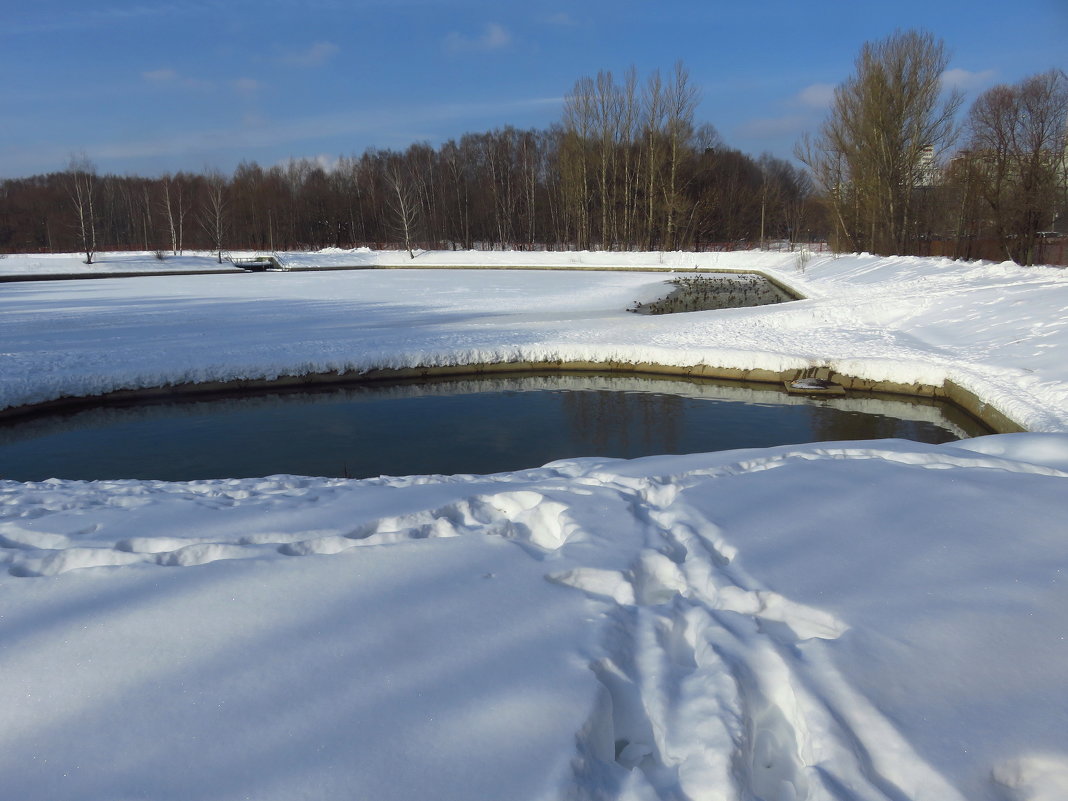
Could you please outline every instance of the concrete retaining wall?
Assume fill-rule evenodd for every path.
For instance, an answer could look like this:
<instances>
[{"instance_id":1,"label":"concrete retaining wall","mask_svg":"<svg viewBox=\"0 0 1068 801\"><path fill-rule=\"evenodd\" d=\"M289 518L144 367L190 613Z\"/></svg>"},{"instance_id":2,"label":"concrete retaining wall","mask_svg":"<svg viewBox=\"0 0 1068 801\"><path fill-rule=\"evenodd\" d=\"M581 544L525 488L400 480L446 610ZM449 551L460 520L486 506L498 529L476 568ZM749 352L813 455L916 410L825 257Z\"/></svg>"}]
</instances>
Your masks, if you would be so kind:
<instances>
[{"instance_id":1,"label":"concrete retaining wall","mask_svg":"<svg viewBox=\"0 0 1068 801\"><path fill-rule=\"evenodd\" d=\"M687 366L671 366L644 362L540 361L525 361L444 366L434 366L311 374L270 379L177 384L172 386L114 391L100 396L63 398L39 404L0 411L0 419L51 410L70 409L100 403L118 403L142 400L231 393L243 391L353 383L363 383L536 372L615 373L656 376L676 376L783 385L804 375L829 380L851 391L941 399L952 403L980 421L994 433L1016 433L1026 429L970 391L948 380L944 386L871 381L834 372L829 369L777 371L710 366L702 364Z\"/></svg>"}]
</instances>

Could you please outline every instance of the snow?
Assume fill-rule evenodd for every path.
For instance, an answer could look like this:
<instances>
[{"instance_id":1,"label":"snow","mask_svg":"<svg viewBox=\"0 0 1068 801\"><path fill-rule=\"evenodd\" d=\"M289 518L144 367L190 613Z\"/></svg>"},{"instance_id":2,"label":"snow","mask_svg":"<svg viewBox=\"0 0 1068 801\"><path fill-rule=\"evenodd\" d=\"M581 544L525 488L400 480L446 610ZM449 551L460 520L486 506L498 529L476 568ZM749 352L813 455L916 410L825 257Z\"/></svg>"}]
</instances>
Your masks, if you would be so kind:
<instances>
[{"instance_id":1,"label":"snow","mask_svg":"<svg viewBox=\"0 0 1068 801\"><path fill-rule=\"evenodd\" d=\"M811 259L802 272L790 254L449 254L419 254L417 264L626 266L630 272L372 270L0 283L0 405L11 406L125 387L468 361L580 359L775 368L825 365L860 377L963 384L1031 430L940 445L894 440L824 443L622 461L589 454L514 473L349 480L291 476L170 483L147 481L0 483L0 767L4 796L31 801L142 799L644 799L1051 801L1068 789L1068 491L1068 369L1063 358L1068 291L1063 270L862 255ZM761 269L800 289L809 299L779 306L648 318L622 310L663 290L660 260L677 269ZM402 264L407 257L368 253L304 254L304 266L329 259ZM0 269L18 272L20 257L8 256Z\"/></svg>"},{"instance_id":2,"label":"snow","mask_svg":"<svg viewBox=\"0 0 1068 801\"><path fill-rule=\"evenodd\" d=\"M151 272L186 272L228 270L239 272L238 268L227 262L220 264L216 255L202 252L184 252L180 256L164 252L164 259L157 259L154 253L149 251L95 253L93 264L85 264L85 253L7 254L0 254L0 276L26 277L41 276L71 276L88 278L97 275ZM233 256L249 256L254 254L236 251Z\"/></svg>"},{"instance_id":3,"label":"snow","mask_svg":"<svg viewBox=\"0 0 1068 801\"><path fill-rule=\"evenodd\" d=\"M371 270L172 276L101 281L47 281L0 284L0 408L130 388L374 369L524 361L638 362L781 371L823 366L857 378L906 384L959 384L1030 431L1068 430L1068 363L1059 355L1068 339L1068 274L1064 270L904 257L816 256L802 268L797 254L744 252L697 254L452 252L422 253L413 261L403 253L357 252L286 255L288 266L539 266L556 270ZM797 289L806 299L788 304L640 319L624 310L635 302L667 294L666 276L642 268L681 270L759 269ZM7 256L0 269L18 271L38 257ZM612 272L572 271L613 266L629 269ZM145 255L142 269L159 263Z\"/></svg>"},{"instance_id":4,"label":"snow","mask_svg":"<svg viewBox=\"0 0 1068 801\"><path fill-rule=\"evenodd\" d=\"M827 444L625 461L577 459L512 474L352 481L289 477L170 484L135 481L4 483L0 529L8 577L0 582L0 668L9 702L0 709L0 763L8 793L20 799L221 798L373 798L821 798L998 799L1000 782L1036 799L1068 774L1063 666L1068 656L1064 472L1038 463L1068 458L1068 434L993 437L1017 444L1010 459L960 448L895 441Z\"/></svg>"}]
</instances>

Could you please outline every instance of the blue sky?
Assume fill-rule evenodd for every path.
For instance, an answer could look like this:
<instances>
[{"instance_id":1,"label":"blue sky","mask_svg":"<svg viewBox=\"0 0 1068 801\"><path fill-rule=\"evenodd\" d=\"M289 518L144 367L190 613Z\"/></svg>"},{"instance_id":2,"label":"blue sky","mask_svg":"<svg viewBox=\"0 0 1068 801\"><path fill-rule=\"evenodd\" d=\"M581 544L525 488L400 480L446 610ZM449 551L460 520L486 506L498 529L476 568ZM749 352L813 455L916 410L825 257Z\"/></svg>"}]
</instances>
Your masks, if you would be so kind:
<instances>
[{"instance_id":1,"label":"blue sky","mask_svg":"<svg viewBox=\"0 0 1068 801\"><path fill-rule=\"evenodd\" d=\"M800 134L819 125L833 86L848 77L861 43L886 37L898 28L923 28L944 40L951 54L949 78L967 92L967 104L984 88L1056 67L1068 69L1068 0L969 1L745 0L738 2L663 0L576 1L396 0L12 0L0 33L0 65L6 78L0 91L0 177L15 177L62 169L72 154L84 152L104 172L156 175L175 170L231 169L244 159L270 165L295 157L332 159L374 147L400 149L417 140L437 145L450 138L507 125L543 128L559 120L562 100L578 78L606 69L620 76L632 64L642 77L683 60L702 97L697 121L714 124L727 144L756 155L766 151L787 158Z\"/></svg>"}]
</instances>

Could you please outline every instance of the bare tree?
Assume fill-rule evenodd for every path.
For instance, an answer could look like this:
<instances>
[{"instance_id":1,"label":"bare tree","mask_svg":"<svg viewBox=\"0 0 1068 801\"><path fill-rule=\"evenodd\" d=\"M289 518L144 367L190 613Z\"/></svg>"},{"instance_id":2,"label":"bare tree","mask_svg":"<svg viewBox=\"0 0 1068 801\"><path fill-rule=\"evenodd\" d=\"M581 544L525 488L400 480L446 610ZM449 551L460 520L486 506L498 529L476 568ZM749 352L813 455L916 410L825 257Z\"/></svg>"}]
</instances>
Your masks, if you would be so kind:
<instances>
[{"instance_id":1,"label":"bare tree","mask_svg":"<svg viewBox=\"0 0 1068 801\"><path fill-rule=\"evenodd\" d=\"M978 178L979 191L991 211L997 236L1006 255L1021 264L1033 264L1040 232L1051 223L1068 173L1065 165L1068 131L1068 76L1056 69L1025 79L1014 85L996 86L983 93L972 106L969 116L969 151L961 157L967 160L970 174Z\"/></svg>"},{"instance_id":2,"label":"bare tree","mask_svg":"<svg viewBox=\"0 0 1068 801\"><path fill-rule=\"evenodd\" d=\"M184 229L185 219L188 213L187 202L179 175L173 178L168 175L160 179L161 183L162 193L160 204L170 235L172 255L178 255L184 250Z\"/></svg>"},{"instance_id":3,"label":"bare tree","mask_svg":"<svg viewBox=\"0 0 1068 801\"><path fill-rule=\"evenodd\" d=\"M642 164L640 142L641 103L637 69L632 65L627 71L620 93L619 108L619 125L622 148L622 157L621 240L629 247L635 240L634 221L638 211L638 178Z\"/></svg>"},{"instance_id":4,"label":"bare tree","mask_svg":"<svg viewBox=\"0 0 1068 801\"><path fill-rule=\"evenodd\" d=\"M676 228L680 217L684 218L689 212L684 200L685 196L681 190L682 179L681 166L693 135L693 121L698 95L696 88L690 84L688 71L680 60L674 65L673 80L666 93L666 128L668 144L669 162L668 174L663 191L667 213L665 238L667 248L673 249L679 246Z\"/></svg>"},{"instance_id":5,"label":"bare tree","mask_svg":"<svg viewBox=\"0 0 1068 801\"><path fill-rule=\"evenodd\" d=\"M593 80L584 76L576 82L570 94L566 96L563 117L564 134L561 154L562 184L567 194L565 200L575 221L577 237L576 244L580 249L590 247L591 235L590 206L591 202L591 143L596 127L596 87Z\"/></svg>"},{"instance_id":6,"label":"bare tree","mask_svg":"<svg viewBox=\"0 0 1068 801\"><path fill-rule=\"evenodd\" d=\"M450 140L442 146L441 151L451 188L449 203L453 211L445 214L446 224L446 236L467 249L472 248L471 219L470 178L471 166L465 158L460 146L454 140Z\"/></svg>"},{"instance_id":7,"label":"bare tree","mask_svg":"<svg viewBox=\"0 0 1068 801\"><path fill-rule=\"evenodd\" d=\"M76 218L76 225L82 250L86 256L85 264L92 264L97 246L97 224L95 204L96 184L96 168L84 153L71 157L67 168L68 180L68 193Z\"/></svg>"},{"instance_id":8,"label":"bare tree","mask_svg":"<svg viewBox=\"0 0 1068 801\"><path fill-rule=\"evenodd\" d=\"M395 230L402 236L405 248L410 258L414 259L413 238L418 215L418 197L404 174L400 164L394 163L387 169L386 178L388 187L387 196L387 202L393 215Z\"/></svg>"},{"instance_id":9,"label":"bare tree","mask_svg":"<svg viewBox=\"0 0 1068 801\"><path fill-rule=\"evenodd\" d=\"M856 61L855 74L837 88L831 112L815 139L804 138L795 154L810 167L826 193L842 232L852 247L885 254L908 252L914 191L924 181L925 159L949 144L954 134L954 117L962 98L956 91L942 97L941 76L949 60L944 45L925 32L898 32L881 41L864 45Z\"/></svg>"},{"instance_id":10,"label":"bare tree","mask_svg":"<svg viewBox=\"0 0 1068 801\"><path fill-rule=\"evenodd\" d=\"M658 216L656 212L657 185L663 159L663 143L666 113L666 93L659 70L655 70L647 80L642 100L645 153L645 185L646 203L645 236L644 249L651 250L655 239Z\"/></svg>"},{"instance_id":11,"label":"bare tree","mask_svg":"<svg viewBox=\"0 0 1068 801\"><path fill-rule=\"evenodd\" d=\"M614 233L616 200L614 188L615 167L619 146L621 96L610 71L600 71L596 78L593 103L594 111L594 125L597 139L598 161L598 192L601 215L600 238L602 248L610 250L617 240Z\"/></svg>"},{"instance_id":12,"label":"bare tree","mask_svg":"<svg viewBox=\"0 0 1068 801\"><path fill-rule=\"evenodd\" d=\"M199 215L200 225L212 244L212 249L216 251L218 263L222 263L223 242L227 231L227 221L226 217L227 207L225 194L226 180L218 171L212 171L207 174L205 181L206 187L206 196L204 205Z\"/></svg>"}]
</instances>

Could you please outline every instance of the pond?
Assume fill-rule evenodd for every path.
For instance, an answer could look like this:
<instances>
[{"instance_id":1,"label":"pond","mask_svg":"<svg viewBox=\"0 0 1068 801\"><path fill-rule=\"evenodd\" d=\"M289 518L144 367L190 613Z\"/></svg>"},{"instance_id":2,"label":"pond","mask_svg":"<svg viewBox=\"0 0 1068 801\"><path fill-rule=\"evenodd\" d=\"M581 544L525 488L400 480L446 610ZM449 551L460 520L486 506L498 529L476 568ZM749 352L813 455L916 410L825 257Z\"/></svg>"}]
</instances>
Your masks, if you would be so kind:
<instances>
[{"instance_id":1,"label":"pond","mask_svg":"<svg viewBox=\"0 0 1068 801\"><path fill-rule=\"evenodd\" d=\"M281 473L339 477L500 472L538 466L557 459L581 456L632 457L833 440L899 437L928 442L943 442L989 432L962 412L945 404L881 398L804 398L761 385L682 379L580 374L525 375L512 377L438 380L420 383L351 385L124 405L103 405L0 422L0 478L31 482L53 477L86 480L127 478L177 480L254 477Z\"/></svg>"}]
</instances>

